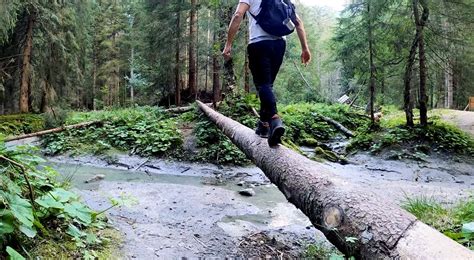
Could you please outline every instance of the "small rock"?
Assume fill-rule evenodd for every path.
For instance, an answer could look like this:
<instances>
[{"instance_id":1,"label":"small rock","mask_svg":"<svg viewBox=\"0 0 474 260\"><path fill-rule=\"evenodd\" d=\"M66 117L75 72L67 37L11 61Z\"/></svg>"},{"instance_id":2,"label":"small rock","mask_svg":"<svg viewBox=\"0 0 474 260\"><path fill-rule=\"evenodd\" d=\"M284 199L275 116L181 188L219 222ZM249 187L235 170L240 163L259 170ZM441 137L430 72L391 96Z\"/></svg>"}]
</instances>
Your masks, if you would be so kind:
<instances>
[{"instance_id":1,"label":"small rock","mask_svg":"<svg viewBox=\"0 0 474 260\"><path fill-rule=\"evenodd\" d=\"M458 184L464 184L465 182L461 180L456 180L455 182Z\"/></svg>"},{"instance_id":2,"label":"small rock","mask_svg":"<svg viewBox=\"0 0 474 260\"><path fill-rule=\"evenodd\" d=\"M85 181L85 183L90 183L99 181L105 179L105 175L100 174L98 175L97 175L88 180Z\"/></svg>"},{"instance_id":3,"label":"small rock","mask_svg":"<svg viewBox=\"0 0 474 260\"><path fill-rule=\"evenodd\" d=\"M240 196L241 195L251 197L251 196L255 196L256 194L254 190L250 188L248 189L246 189L239 191Z\"/></svg>"},{"instance_id":4,"label":"small rock","mask_svg":"<svg viewBox=\"0 0 474 260\"><path fill-rule=\"evenodd\" d=\"M194 234L194 237L198 238L202 237L198 234Z\"/></svg>"},{"instance_id":5,"label":"small rock","mask_svg":"<svg viewBox=\"0 0 474 260\"><path fill-rule=\"evenodd\" d=\"M245 181L239 181L241 182L237 183L237 186L244 186L245 185Z\"/></svg>"}]
</instances>

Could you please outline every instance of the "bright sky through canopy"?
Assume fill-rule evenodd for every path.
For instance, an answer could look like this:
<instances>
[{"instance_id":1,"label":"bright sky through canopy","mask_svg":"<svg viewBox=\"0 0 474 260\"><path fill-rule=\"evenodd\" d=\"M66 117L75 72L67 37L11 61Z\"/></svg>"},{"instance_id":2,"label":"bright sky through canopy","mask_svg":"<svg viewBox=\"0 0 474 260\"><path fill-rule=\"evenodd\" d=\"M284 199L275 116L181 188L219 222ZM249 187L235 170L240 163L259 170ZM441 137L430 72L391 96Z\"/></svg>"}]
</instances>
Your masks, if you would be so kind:
<instances>
[{"instance_id":1,"label":"bright sky through canopy","mask_svg":"<svg viewBox=\"0 0 474 260\"><path fill-rule=\"evenodd\" d=\"M343 0L300 0L302 4L314 6L315 5L324 7L328 7L333 9L336 11L342 11L344 8L345 2L347 1Z\"/></svg>"}]
</instances>

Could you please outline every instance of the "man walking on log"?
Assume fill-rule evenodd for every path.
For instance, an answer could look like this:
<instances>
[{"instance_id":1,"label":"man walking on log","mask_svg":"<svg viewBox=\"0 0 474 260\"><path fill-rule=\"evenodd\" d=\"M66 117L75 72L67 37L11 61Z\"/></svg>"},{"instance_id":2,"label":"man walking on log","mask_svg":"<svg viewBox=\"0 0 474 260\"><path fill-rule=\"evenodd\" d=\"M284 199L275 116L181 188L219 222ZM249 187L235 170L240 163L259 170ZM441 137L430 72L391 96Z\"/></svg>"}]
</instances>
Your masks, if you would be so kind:
<instances>
[{"instance_id":1,"label":"man walking on log","mask_svg":"<svg viewBox=\"0 0 474 260\"><path fill-rule=\"evenodd\" d=\"M239 0L239 4L230 24L227 37L227 41L223 53L225 59L231 59L232 44L235 37L246 12L248 12L250 36L248 48L249 62L249 66L253 76L254 83L259 93L261 103L260 114L260 119L257 124L256 134L266 138L268 137L268 142L270 146L275 146L281 143L281 138L285 131L282 121L278 114L276 103L276 99L273 90L273 85L283 60L286 47L286 40L285 36L291 33L296 29L302 48L301 60L304 65L308 64L311 59L311 54L309 50L306 38L306 34L303 23L296 13L294 4L289 0L255 0Z\"/></svg>"}]
</instances>

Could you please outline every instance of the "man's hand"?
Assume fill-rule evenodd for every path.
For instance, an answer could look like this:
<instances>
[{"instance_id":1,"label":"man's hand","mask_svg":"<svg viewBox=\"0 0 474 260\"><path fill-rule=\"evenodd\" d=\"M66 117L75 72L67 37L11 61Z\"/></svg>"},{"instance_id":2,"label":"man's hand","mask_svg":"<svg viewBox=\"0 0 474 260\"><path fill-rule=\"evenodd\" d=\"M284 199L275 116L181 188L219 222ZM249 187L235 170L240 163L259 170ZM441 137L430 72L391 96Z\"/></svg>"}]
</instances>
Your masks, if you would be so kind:
<instances>
[{"instance_id":1,"label":"man's hand","mask_svg":"<svg viewBox=\"0 0 474 260\"><path fill-rule=\"evenodd\" d=\"M308 46L306 34L303 22L297 14L297 23L296 28L298 36L299 37L302 49L301 59L302 63L306 66L311 60L311 53Z\"/></svg>"},{"instance_id":2,"label":"man's hand","mask_svg":"<svg viewBox=\"0 0 474 260\"><path fill-rule=\"evenodd\" d=\"M231 59L232 57L231 50L232 52L232 45L230 44L226 44L224 49L222 53L222 56L223 54L225 60L227 61Z\"/></svg>"},{"instance_id":3,"label":"man's hand","mask_svg":"<svg viewBox=\"0 0 474 260\"><path fill-rule=\"evenodd\" d=\"M226 44L222 54L227 62L229 60L231 59L232 43L234 39L234 38L238 31L241 23L245 14L249 9L250 7L248 4L244 3L239 3L239 4L235 13L231 21L229 26Z\"/></svg>"},{"instance_id":4,"label":"man's hand","mask_svg":"<svg viewBox=\"0 0 474 260\"><path fill-rule=\"evenodd\" d=\"M303 49L301 56L301 60L302 62L305 66L308 65L311 60L311 51L310 53L309 49Z\"/></svg>"}]
</instances>

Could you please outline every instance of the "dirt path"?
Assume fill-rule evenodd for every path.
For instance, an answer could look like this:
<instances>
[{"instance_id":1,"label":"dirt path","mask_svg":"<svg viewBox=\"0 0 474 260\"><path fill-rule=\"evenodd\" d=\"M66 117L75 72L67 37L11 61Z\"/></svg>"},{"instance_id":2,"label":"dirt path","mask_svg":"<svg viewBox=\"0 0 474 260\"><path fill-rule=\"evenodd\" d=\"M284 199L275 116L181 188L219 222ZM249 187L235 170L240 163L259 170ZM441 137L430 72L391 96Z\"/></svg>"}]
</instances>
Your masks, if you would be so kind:
<instances>
[{"instance_id":1,"label":"dirt path","mask_svg":"<svg viewBox=\"0 0 474 260\"><path fill-rule=\"evenodd\" d=\"M440 115L442 119L453 124L457 126L464 131L468 133L472 136L474 137L474 112L467 111L449 110L436 110L432 113L438 114Z\"/></svg>"}]
</instances>

